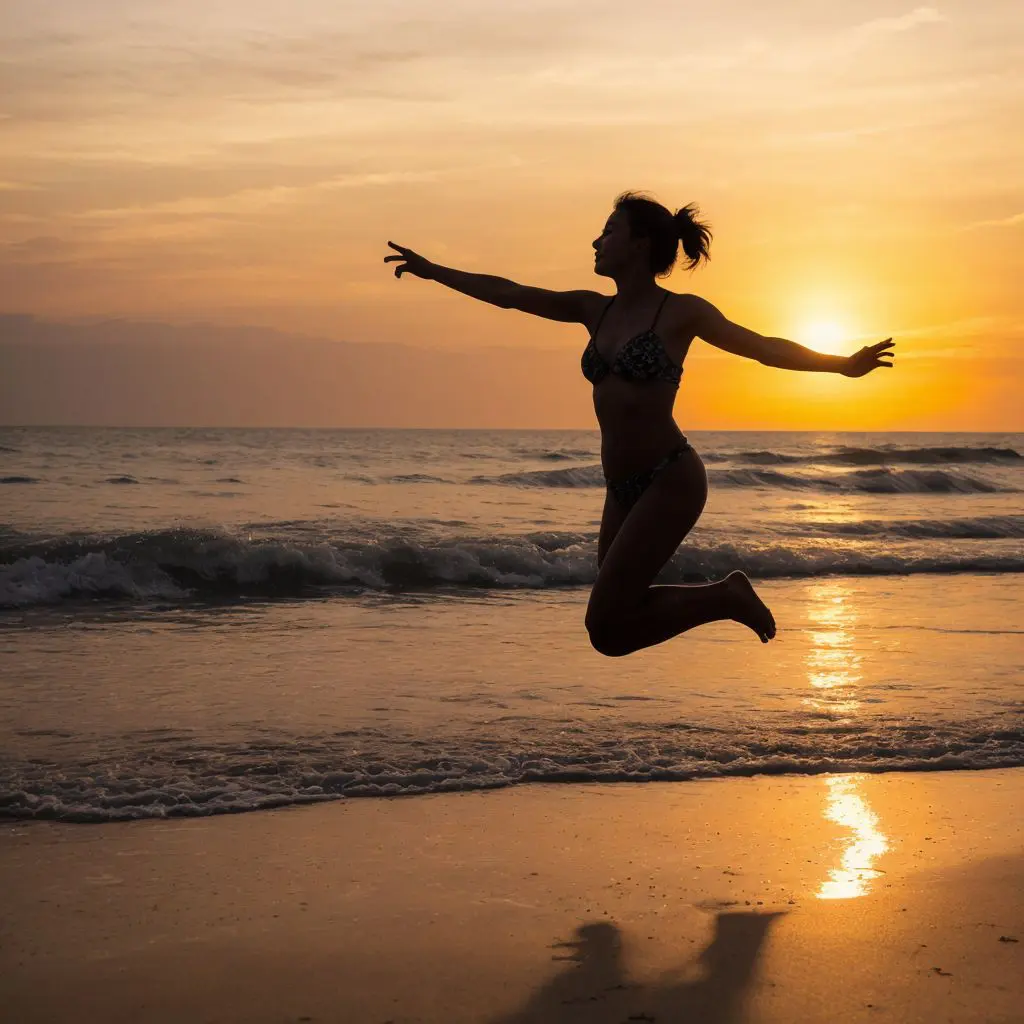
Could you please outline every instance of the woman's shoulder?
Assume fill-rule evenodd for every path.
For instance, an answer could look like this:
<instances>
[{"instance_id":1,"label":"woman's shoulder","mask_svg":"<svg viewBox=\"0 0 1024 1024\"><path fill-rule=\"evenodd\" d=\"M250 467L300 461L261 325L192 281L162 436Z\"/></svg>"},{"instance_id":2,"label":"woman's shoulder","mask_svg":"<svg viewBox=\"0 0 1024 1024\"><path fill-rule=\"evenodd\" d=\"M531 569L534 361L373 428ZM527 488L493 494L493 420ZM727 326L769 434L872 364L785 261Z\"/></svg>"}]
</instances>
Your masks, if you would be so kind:
<instances>
[{"instance_id":1,"label":"woman's shoulder","mask_svg":"<svg viewBox=\"0 0 1024 1024\"><path fill-rule=\"evenodd\" d=\"M699 326L715 308L709 301L693 293L682 293L668 292L662 319L665 332L677 338L690 340L699 333Z\"/></svg>"}]
</instances>

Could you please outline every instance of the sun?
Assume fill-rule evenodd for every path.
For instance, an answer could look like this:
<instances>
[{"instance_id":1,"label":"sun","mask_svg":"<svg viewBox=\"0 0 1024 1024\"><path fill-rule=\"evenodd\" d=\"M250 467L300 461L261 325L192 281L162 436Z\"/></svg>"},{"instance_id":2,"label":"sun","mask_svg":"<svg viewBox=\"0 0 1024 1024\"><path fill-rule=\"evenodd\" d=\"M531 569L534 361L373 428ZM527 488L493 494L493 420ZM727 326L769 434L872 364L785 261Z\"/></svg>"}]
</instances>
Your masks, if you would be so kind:
<instances>
[{"instance_id":1,"label":"sun","mask_svg":"<svg viewBox=\"0 0 1024 1024\"><path fill-rule=\"evenodd\" d=\"M814 350L831 354L843 354L848 333L838 322L829 320L815 320L805 324L799 333L798 340Z\"/></svg>"}]
</instances>

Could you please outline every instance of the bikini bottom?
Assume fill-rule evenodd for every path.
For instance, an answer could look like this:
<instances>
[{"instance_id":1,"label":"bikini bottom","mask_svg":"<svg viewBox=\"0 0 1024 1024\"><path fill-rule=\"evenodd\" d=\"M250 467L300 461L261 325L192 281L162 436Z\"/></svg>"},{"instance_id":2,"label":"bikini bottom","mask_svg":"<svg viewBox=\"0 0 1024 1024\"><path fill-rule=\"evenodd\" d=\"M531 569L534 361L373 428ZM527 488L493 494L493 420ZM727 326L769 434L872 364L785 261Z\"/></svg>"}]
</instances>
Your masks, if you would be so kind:
<instances>
[{"instance_id":1,"label":"bikini bottom","mask_svg":"<svg viewBox=\"0 0 1024 1024\"><path fill-rule=\"evenodd\" d=\"M652 468L619 479L614 481L606 477L607 486L624 511L628 511L642 495L661 471L676 461L691 448L684 436L679 443Z\"/></svg>"}]
</instances>

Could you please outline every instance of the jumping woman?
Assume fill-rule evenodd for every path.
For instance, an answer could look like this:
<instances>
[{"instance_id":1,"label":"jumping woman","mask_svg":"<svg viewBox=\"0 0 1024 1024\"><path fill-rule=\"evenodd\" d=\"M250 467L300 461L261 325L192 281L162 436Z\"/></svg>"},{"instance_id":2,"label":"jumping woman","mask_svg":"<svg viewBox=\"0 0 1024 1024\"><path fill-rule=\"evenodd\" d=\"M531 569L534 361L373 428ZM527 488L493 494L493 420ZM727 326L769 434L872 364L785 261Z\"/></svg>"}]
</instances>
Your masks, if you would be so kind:
<instances>
[{"instance_id":1,"label":"jumping woman","mask_svg":"<svg viewBox=\"0 0 1024 1024\"><path fill-rule=\"evenodd\" d=\"M730 322L711 303L693 294L676 294L661 288L656 280L672 271L681 241L689 270L708 259L711 233L692 203L675 214L643 194L625 193L618 197L599 237L593 242L595 274L613 279L617 293L611 298L592 290L554 291L521 285L502 278L460 271L434 264L412 250L390 242L396 278L407 272L503 308L512 308L551 320L583 324L591 335L580 362L583 375L593 386L593 401L601 433L601 460L607 486L597 552L598 575L586 611L586 626L594 649L607 656L622 656L662 642L702 624L725 619L746 624L765 644L776 635L775 620L742 571L734 571L721 581L697 585L653 585L653 581L700 517L708 495L704 463L673 420L673 406L686 354L695 336L731 353L784 369L838 373L858 378L881 366L892 366L892 339L865 347L850 357L819 353L791 341L764 336Z\"/></svg>"}]
</instances>

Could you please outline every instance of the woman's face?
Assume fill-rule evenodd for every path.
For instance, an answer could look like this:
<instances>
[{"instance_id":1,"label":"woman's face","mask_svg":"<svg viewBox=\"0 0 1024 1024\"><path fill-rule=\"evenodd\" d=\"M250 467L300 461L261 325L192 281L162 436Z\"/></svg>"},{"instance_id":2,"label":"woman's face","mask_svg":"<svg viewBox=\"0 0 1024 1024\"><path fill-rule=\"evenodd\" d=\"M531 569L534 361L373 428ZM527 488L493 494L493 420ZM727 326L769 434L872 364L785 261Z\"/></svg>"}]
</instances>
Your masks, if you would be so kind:
<instances>
[{"instance_id":1,"label":"woman's face","mask_svg":"<svg viewBox=\"0 0 1024 1024\"><path fill-rule=\"evenodd\" d=\"M622 210L611 213L600 236L592 242L595 253L595 274L612 277L639 261L646 259L647 240L632 237L627 215Z\"/></svg>"}]
</instances>

